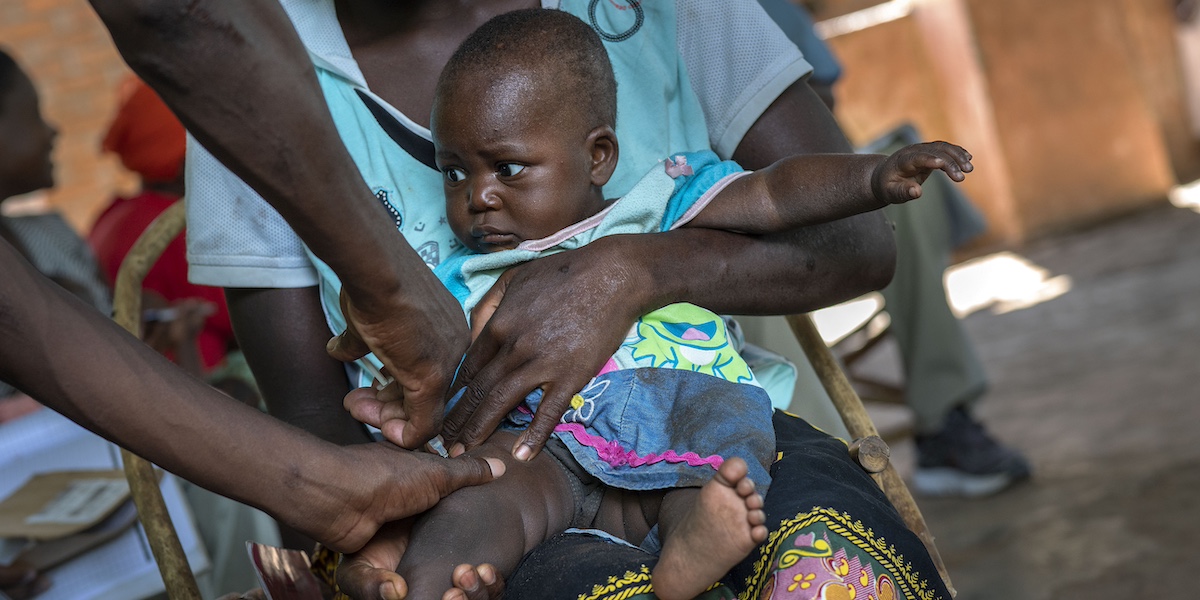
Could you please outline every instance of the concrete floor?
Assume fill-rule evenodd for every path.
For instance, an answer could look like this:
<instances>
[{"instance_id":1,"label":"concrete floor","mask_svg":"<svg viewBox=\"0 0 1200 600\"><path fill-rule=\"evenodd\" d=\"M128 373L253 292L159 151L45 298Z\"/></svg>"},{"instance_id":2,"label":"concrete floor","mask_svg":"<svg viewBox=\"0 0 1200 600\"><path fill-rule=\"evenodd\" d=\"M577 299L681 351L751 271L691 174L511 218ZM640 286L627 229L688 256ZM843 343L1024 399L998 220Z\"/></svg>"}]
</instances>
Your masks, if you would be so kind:
<instances>
[{"instance_id":1,"label":"concrete floor","mask_svg":"<svg viewBox=\"0 0 1200 600\"><path fill-rule=\"evenodd\" d=\"M1055 275L1069 276L1070 288L1058 297L1000 315L983 309L964 318L994 385L977 412L994 434L1026 452L1036 469L1033 481L988 499L976 500L918 498L959 593L958 600L1192 597L1198 585L1191 578L1200 573L1200 445L1195 443L1200 417L1200 214L1166 205L1085 231L1038 242L1017 253ZM894 454L901 471L911 469L912 445L901 443Z\"/></svg>"}]
</instances>

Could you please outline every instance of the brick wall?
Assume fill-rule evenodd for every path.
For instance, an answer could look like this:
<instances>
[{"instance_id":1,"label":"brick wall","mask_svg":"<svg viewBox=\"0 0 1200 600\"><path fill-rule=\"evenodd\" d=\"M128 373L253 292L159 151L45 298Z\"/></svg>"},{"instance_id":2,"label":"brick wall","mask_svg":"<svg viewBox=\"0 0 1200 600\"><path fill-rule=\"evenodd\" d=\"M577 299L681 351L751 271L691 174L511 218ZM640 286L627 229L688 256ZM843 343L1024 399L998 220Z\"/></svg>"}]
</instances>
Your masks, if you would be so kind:
<instances>
[{"instance_id":1,"label":"brick wall","mask_svg":"<svg viewBox=\"0 0 1200 600\"><path fill-rule=\"evenodd\" d=\"M117 191L128 191L136 185L135 179L125 172L112 156L100 156L100 143L115 109L118 85L130 73L116 51L106 30L86 0L0 0L0 44L15 57L32 79L39 92L45 117L60 131L54 154L57 185L47 196L50 204L59 209L76 229L85 232L97 213Z\"/></svg>"},{"instance_id":2,"label":"brick wall","mask_svg":"<svg viewBox=\"0 0 1200 600\"><path fill-rule=\"evenodd\" d=\"M1016 245L1049 234L1074 229L1165 202L1167 193L1177 181L1190 181L1200 173L1200 142L1192 137L1186 113L1170 3L1156 0L920 0L893 20L883 19L862 29L847 27L827 41L845 68L838 90L837 119L854 142L868 141L905 121L914 122L925 137L955 140L972 151L977 169L962 187L988 218L989 231L982 244ZM823 0L827 17L861 5L866 0Z\"/></svg>"}]
</instances>

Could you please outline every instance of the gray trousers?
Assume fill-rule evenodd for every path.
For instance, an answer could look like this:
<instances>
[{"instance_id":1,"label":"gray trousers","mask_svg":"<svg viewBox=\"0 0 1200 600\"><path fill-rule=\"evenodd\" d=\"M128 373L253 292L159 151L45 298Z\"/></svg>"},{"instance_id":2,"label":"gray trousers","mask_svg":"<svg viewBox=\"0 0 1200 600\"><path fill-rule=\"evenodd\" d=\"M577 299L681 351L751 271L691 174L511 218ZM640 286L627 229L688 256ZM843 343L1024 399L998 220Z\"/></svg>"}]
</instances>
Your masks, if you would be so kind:
<instances>
[{"instance_id":1,"label":"gray trousers","mask_svg":"<svg viewBox=\"0 0 1200 600\"><path fill-rule=\"evenodd\" d=\"M906 402L913 411L917 433L933 433L940 429L949 411L957 405L973 406L988 388L984 369L965 330L948 306L943 277L954 245L953 220L954 203L967 202L939 172L926 181L921 199L885 209L885 215L895 226L898 250L897 269L891 284L882 291L891 320L892 334L899 348L906 391ZM798 382L789 411L802 417L818 428L837 437L848 437L845 428L782 317L738 317L747 340L784 355L798 366Z\"/></svg>"},{"instance_id":2,"label":"gray trousers","mask_svg":"<svg viewBox=\"0 0 1200 600\"><path fill-rule=\"evenodd\" d=\"M891 284L882 291L891 321L891 332L899 346L905 379L906 403L914 410L917 433L933 433L940 429L949 411L957 405L972 405L982 397L987 387L986 375L976 352L961 323L951 311L947 303L943 276L952 252L951 224L946 204L950 181L939 172L927 181L921 199L884 209L885 214L895 225L898 249L896 274Z\"/></svg>"}]
</instances>

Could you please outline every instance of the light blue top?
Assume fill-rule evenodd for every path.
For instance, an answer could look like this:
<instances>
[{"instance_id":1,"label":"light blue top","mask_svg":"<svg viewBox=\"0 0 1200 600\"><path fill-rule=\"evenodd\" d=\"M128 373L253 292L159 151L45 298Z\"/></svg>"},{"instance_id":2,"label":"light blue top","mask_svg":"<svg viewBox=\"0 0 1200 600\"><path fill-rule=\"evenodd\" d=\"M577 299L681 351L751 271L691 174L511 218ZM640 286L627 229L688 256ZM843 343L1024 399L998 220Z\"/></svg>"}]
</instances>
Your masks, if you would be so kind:
<instances>
[{"instance_id":1,"label":"light blue top","mask_svg":"<svg viewBox=\"0 0 1200 600\"><path fill-rule=\"evenodd\" d=\"M727 457L743 457L761 494L766 492L774 449L770 399L738 352L722 317L692 304L676 303L651 312L636 321L615 353L581 391L574 395L554 433L588 472L608 485L625 489L644 490L703 485ZM708 150L674 156L654 167L624 196L597 214L545 238L522 242L517 248L484 254L457 254L434 270L459 300L467 314L507 268L534 259L577 248L606 235L663 232L686 224L704 209L727 185L746 174L736 163L721 160ZM508 416L502 427L520 430L528 426L543 397L538 389Z\"/></svg>"},{"instance_id":2,"label":"light blue top","mask_svg":"<svg viewBox=\"0 0 1200 600\"><path fill-rule=\"evenodd\" d=\"M674 3L644 3L645 18L642 25L632 37L619 41L605 41L618 83L617 133L622 152L616 171L604 191L609 196L624 196L648 169L662 160L665 148L708 148L709 138L703 111L695 94L678 92L691 89L688 73L676 50ZM446 221L441 173L417 160L386 135L380 135L380 124L360 96L362 88L338 72L335 66L317 59L317 76L338 131L376 198L387 207L399 230L431 269L467 251L455 238ZM340 281L324 261L307 252L318 274L323 306L331 331L343 331L346 325L339 304ZM598 13L598 23L605 31L616 31L625 14ZM582 19L589 19L584 3L574 3L563 10L579 11ZM358 385L369 385L373 379L369 373L360 371ZM377 368L381 365L372 355L368 358Z\"/></svg>"},{"instance_id":3,"label":"light blue top","mask_svg":"<svg viewBox=\"0 0 1200 600\"><path fill-rule=\"evenodd\" d=\"M747 130L781 92L812 69L754 0L623 2L592 2L588 0L542 0L543 7L569 11L600 30L618 82L618 131L622 158L605 194L611 197L623 196L640 176L672 149L714 148L720 156L730 156ZM327 103L341 136L367 183L413 248L432 268L462 250L446 226L440 175L402 149L386 135L361 97L372 98L418 141L430 146L429 131L372 94L343 36L331 0L280 0L311 56ZM276 211L193 140L189 138L187 172L189 278L196 283L219 286L284 288L320 285L329 328L337 333L345 328L337 297L340 285L327 266L312 256ZM367 386L371 377L357 373L351 381ZM790 382L778 387L784 396L790 396Z\"/></svg>"}]
</instances>

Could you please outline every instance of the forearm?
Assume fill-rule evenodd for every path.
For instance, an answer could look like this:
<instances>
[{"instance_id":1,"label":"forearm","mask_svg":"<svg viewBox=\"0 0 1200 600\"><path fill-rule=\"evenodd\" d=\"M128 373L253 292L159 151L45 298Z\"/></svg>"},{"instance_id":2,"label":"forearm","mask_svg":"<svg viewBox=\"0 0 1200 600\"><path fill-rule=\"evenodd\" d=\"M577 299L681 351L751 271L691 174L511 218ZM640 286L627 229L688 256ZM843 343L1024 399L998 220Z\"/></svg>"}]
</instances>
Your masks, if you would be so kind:
<instances>
[{"instance_id":1,"label":"forearm","mask_svg":"<svg viewBox=\"0 0 1200 600\"><path fill-rule=\"evenodd\" d=\"M678 294L676 301L690 301L720 312L739 314L779 314L805 312L843 301L887 285L895 269L895 246L893 233L880 210L780 234L753 236L698 230L679 230L637 243L662 245L661 254L633 255L633 267L651 273L658 269L664 292ZM794 84L770 106L741 141L732 158L748 170L762 169L788 156L827 153L851 153L852 149L833 118L812 89L802 81ZM648 264L646 257L672 256L671 265ZM697 273L694 283L676 280ZM712 272L718 277L714 284L707 283Z\"/></svg>"},{"instance_id":2,"label":"forearm","mask_svg":"<svg viewBox=\"0 0 1200 600\"><path fill-rule=\"evenodd\" d=\"M756 234L783 233L799 228L845 218L883 208L887 203L876 195L872 186L872 174L886 157L878 155L840 154L812 154L791 156L736 180L723 190L687 225Z\"/></svg>"},{"instance_id":3,"label":"forearm","mask_svg":"<svg viewBox=\"0 0 1200 600\"><path fill-rule=\"evenodd\" d=\"M436 281L384 215L343 146L323 99L311 61L286 15L277 2L154 0L91 0L125 59L162 97L192 133L214 155L264 197L281 214L316 255L326 261L348 287L368 300L406 285L432 285ZM367 254L393 257L385 263L353 259Z\"/></svg>"},{"instance_id":4,"label":"forearm","mask_svg":"<svg viewBox=\"0 0 1200 600\"><path fill-rule=\"evenodd\" d=\"M857 236L857 232L874 226L877 219L871 214L831 222L784 234L754 236L707 229L681 229L659 234L616 236L601 239L578 251L610 253L609 263L620 269L643 314L672 302L690 302L723 314L787 314L805 312L844 301L888 284L895 264L876 257L894 255L890 228L885 235ZM853 246L844 242L855 239Z\"/></svg>"},{"instance_id":5,"label":"forearm","mask_svg":"<svg viewBox=\"0 0 1200 600\"><path fill-rule=\"evenodd\" d=\"M331 488L363 483L342 462L341 450L234 401L192 377L91 308L49 283L15 254L10 246L0 242L0 270L6 283L0 287L0 378L96 433L208 489L255 506L290 522L333 522L357 498L361 498L363 491Z\"/></svg>"},{"instance_id":6,"label":"forearm","mask_svg":"<svg viewBox=\"0 0 1200 600\"><path fill-rule=\"evenodd\" d=\"M342 400L350 388L344 364L329 357L324 348L330 332L324 319L317 288L291 289L226 289L226 296L232 322L239 344L255 377L269 411L273 416L326 440L341 445L371 441L365 430L342 406Z\"/></svg>"}]
</instances>

